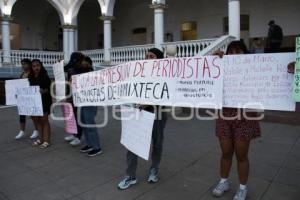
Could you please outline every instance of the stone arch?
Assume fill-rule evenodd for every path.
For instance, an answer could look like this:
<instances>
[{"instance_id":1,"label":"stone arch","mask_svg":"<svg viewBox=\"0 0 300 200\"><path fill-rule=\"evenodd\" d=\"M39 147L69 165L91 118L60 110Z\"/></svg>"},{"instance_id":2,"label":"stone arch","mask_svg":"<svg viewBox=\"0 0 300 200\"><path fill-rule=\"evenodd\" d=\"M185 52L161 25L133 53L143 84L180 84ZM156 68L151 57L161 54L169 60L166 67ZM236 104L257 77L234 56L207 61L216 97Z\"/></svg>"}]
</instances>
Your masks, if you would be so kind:
<instances>
[{"instance_id":1,"label":"stone arch","mask_svg":"<svg viewBox=\"0 0 300 200\"><path fill-rule=\"evenodd\" d=\"M52 0L45 0L52 5L54 7L58 14L60 18L61 23L63 24L64 20L63 19L63 14L59 6L60 5L58 5ZM15 4L18 0L13 0L9 1L11 2L11 10Z\"/></svg>"}]
</instances>

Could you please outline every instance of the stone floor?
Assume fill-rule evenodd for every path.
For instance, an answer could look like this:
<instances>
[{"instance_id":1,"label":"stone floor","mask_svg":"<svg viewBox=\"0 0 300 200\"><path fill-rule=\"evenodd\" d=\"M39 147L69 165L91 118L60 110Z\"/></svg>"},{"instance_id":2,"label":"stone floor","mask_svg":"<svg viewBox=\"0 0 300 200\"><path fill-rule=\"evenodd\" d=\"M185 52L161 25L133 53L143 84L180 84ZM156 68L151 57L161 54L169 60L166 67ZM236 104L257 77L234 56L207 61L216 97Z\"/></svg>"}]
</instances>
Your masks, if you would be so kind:
<instances>
[{"instance_id":1,"label":"stone floor","mask_svg":"<svg viewBox=\"0 0 300 200\"><path fill-rule=\"evenodd\" d=\"M148 184L146 180L149 164L143 160L139 161L138 175L139 183L126 191L119 191L116 186L120 179L124 174L126 149L119 143L120 137L120 121L110 120L107 126L99 129L104 154L93 158L89 158L79 152L79 148L74 148L63 142L64 131L62 122L52 121L53 143L50 149L42 150L32 147L31 142L28 138L18 142L13 139L18 129L17 112L15 108L0 108L0 134L0 200L129 200L133 199L142 200L207 200L214 199L209 192L218 179L218 171L220 151L217 140L214 134L214 121L201 121L194 119L186 121L176 121L170 118L166 128L164 151L160 174L160 182L153 185ZM250 155L251 161L251 172L249 182L249 200L259 199L266 200L300 200L300 126L286 125L285 124L261 122L263 137L252 142ZM219 200L232 199L238 184L235 163L231 174L232 190ZM28 123L28 132L32 130L32 124Z\"/></svg>"}]
</instances>

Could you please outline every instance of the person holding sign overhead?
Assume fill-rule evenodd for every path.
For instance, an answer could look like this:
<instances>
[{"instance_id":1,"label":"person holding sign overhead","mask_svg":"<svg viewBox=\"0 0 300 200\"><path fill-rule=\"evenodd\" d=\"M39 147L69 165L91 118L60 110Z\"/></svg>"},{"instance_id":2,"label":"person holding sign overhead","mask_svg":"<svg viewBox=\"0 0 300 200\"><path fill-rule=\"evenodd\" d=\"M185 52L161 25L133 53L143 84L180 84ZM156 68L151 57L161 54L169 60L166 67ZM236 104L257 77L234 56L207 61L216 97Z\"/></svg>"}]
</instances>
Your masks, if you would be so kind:
<instances>
[{"instance_id":1,"label":"person holding sign overhead","mask_svg":"<svg viewBox=\"0 0 300 200\"><path fill-rule=\"evenodd\" d=\"M164 135L164 131L167 119L166 113L162 112L163 107L159 106L142 105L138 105L139 108L149 112L156 113L156 118L154 122L152 134L152 164L149 171L148 182L150 183L154 183L158 182L158 174L159 166L161 161L163 144ZM129 151L127 153L127 166L126 175L121 181L118 185L119 190L124 190L137 183L136 174L138 159L137 155ZM146 55L146 59L163 59L163 52L156 48L153 48L148 51Z\"/></svg>"},{"instance_id":2,"label":"person holding sign overhead","mask_svg":"<svg viewBox=\"0 0 300 200\"><path fill-rule=\"evenodd\" d=\"M51 135L49 119L48 118L49 113L50 115L50 110L52 102L52 98L50 92L51 81L46 70L43 65L41 61L37 59L36 59L32 61L32 65L31 70L29 77L29 82L31 86L39 86L40 88L40 92L42 97L43 111L44 116L33 116L32 118L33 120L36 124L40 135L39 139L34 142L33 144L34 146L38 146L42 149L46 148L50 146L50 139Z\"/></svg>"},{"instance_id":3,"label":"person holding sign overhead","mask_svg":"<svg viewBox=\"0 0 300 200\"><path fill-rule=\"evenodd\" d=\"M246 185L248 180L249 170L249 166L248 153L251 140L260 136L260 131L259 122L256 120L247 119L244 115L240 117L238 115L238 109L234 108L223 108L216 122L216 135L219 139L220 145L222 152L220 167L220 180L216 187L212 191L213 196L219 197L223 195L224 193L230 189L230 185L228 179L232 163L233 154L235 154L237 159L238 173L240 185L234 197L234 200L245 200L247 195L247 189ZM230 43L227 49L226 55L247 54L248 52L247 48L242 41L234 41ZM223 53L221 52L215 53L222 57ZM255 117L255 113L250 113L254 114Z\"/></svg>"},{"instance_id":4,"label":"person holding sign overhead","mask_svg":"<svg viewBox=\"0 0 300 200\"><path fill-rule=\"evenodd\" d=\"M21 74L20 79L27 79L29 77L32 63L30 59L29 59L26 58L21 60L22 69L22 73ZM20 128L20 132L18 134L15 138L17 140L22 139L25 135L26 120L26 116L21 115L19 116ZM38 135L39 135L36 127L37 127L33 120L35 129L30 137L30 139L34 139L38 137Z\"/></svg>"}]
</instances>

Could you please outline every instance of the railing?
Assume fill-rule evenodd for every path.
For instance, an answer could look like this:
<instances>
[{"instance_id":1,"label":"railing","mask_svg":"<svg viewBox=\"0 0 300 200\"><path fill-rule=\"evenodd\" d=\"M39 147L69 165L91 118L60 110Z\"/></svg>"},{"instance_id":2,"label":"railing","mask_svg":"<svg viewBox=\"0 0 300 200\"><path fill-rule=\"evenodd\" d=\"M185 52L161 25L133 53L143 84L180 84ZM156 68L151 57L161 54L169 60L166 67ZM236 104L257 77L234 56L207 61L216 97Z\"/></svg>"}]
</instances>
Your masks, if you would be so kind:
<instances>
[{"instance_id":1,"label":"railing","mask_svg":"<svg viewBox=\"0 0 300 200\"><path fill-rule=\"evenodd\" d=\"M188 41L171 42L165 43L162 45L164 50L166 50L168 46L171 46L176 47L176 52L177 52L175 56L178 57L190 57L194 56L198 54L203 50L209 46L215 41L217 40L217 38L213 39L192 40Z\"/></svg>"},{"instance_id":2,"label":"railing","mask_svg":"<svg viewBox=\"0 0 300 200\"><path fill-rule=\"evenodd\" d=\"M207 55L211 55L212 54L218 50L224 51L225 52L229 43L235 40L235 37L227 35L225 35L214 41L210 46L206 48L197 55L199 55L203 56Z\"/></svg>"},{"instance_id":3,"label":"railing","mask_svg":"<svg viewBox=\"0 0 300 200\"><path fill-rule=\"evenodd\" d=\"M99 66L102 64L103 64L104 60L104 53L103 49L96 49L94 50L88 50L82 51L80 52L87 56L88 56L92 59L93 63L93 65L98 67Z\"/></svg>"},{"instance_id":4,"label":"railing","mask_svg":"<svg viewBox=\"0 0 300 200\"><path fill-rule=\"evenodd\" d=\"M63 52L42 51L36 51L18 50L12 50L11 53L11 63L15 66L20 66L21 64L21 60L25 58L31 59L39 59L43 62L44 66L51 66L57 62L63 59Z\"/></svg>"},{"instance_id":5,"label":"railing","mask_svg":"<svg viewBox=\"0 0 300 200\"><path fill-rule=\"evenodd\" d=\"M149 49L154 47L154 45L153 44L149 44L147 45L140 45L132 46L118 47L110 49L111 59L111 63L114 64L122 63L130 61L138 60L142 60L145 59L145 56L147 52Z\"/></svg>"},{"instance_id":6,"label":"railing","mask_svg":"<svg viewBox=\"0 0 300 200\"><path fill-rule=\"evenodd\" d=\"M209 55L217 50L221 50L225 51L229 43L235 39L234 37L226 35L219 38L207 39L200 40L186 41L164 43L162 46L166 56L169 47L173 48L174 53L176 57L189 57L197 55ZM119 47L110 49L111 61L110 65L114 65L130 61L139 60L145 59L145 54L149 49L154 47L154 44L150 44L146 45L142 45ZM11 50L11 56L12 66L20 66L23 58L35 59L39 59L43 62L45 66L51 66L58 61L63 59L63 52L39 51L15 50ZM104 53L103 49L98 49L96 50L92 50L80 51L84 54L90 57L93 61L95 67L99 67L104 66ZM2 65L3 59L3 50L0 50L0 66Z\"/></svg>"}]
</instances>

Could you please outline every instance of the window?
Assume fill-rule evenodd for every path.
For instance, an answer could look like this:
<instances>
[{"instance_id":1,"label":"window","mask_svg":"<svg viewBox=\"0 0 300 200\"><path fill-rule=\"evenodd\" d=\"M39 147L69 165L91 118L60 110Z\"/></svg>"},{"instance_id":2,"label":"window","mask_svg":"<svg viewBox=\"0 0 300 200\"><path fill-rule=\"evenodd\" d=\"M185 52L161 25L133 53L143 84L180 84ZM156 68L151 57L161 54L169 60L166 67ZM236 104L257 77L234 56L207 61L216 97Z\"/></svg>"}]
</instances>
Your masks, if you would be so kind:
<instances>
[{"instance_id":1,"label":"window","mask_svg":"<svg viewBox=\"0 0 300 200\"><path fill-rule=\"evenodd\" d=\"M181 39L182 41L189 40L194 40L198 39L197 36L197 22L193 21L189 21L187 22L183 22L181 25Z\"/></svg>"}]
</instances>

